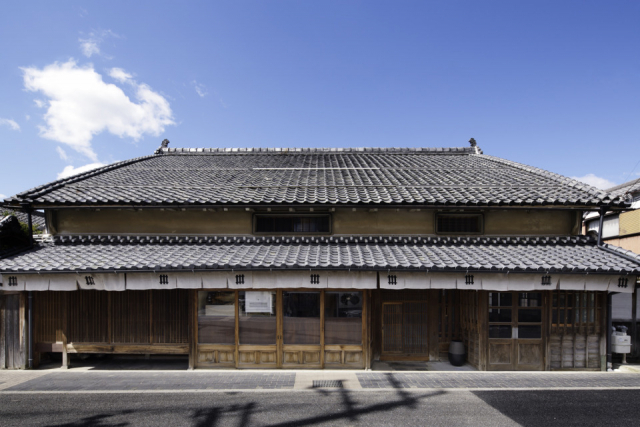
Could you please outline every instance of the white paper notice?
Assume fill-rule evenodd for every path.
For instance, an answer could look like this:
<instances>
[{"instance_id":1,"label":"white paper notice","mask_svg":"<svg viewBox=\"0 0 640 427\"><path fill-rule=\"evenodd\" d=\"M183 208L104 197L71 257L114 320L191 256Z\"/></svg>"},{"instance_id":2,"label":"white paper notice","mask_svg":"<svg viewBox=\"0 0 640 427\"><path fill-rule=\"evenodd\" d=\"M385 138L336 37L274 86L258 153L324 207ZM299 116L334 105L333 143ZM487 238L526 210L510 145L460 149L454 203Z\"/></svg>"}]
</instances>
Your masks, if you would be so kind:
<instances>
[{"instance_id":1,"label":"white paper notice","mask_svg":"<svg viewBox=\"0 0 640 427\"><path fill-rule=\"evenodd\" d=\"M256 291L247 291L245 294L245 311L248 313L269 313L273 314L272 309L272 298L273 294L268 291L264 292Z\"/></svg>"}]
</instances>

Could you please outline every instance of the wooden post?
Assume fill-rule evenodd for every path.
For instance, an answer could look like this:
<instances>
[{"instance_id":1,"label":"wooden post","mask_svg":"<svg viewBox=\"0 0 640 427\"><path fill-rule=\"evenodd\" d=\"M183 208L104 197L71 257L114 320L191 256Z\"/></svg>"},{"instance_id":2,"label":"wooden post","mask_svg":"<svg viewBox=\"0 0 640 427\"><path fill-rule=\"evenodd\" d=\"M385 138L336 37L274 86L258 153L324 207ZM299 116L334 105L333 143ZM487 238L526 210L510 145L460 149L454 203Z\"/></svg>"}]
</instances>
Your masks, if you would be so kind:
<instances>
[{"instance_id":1,"label":"wooden post","mask_svg":"<svg viewBox=\"0 0 640 427\"><path fill-rule=\"evenodd\" d=\"M197 295L197 290L190 290L189 307L189 326L188 330L189 344L189 352L188 369L191 370L195 369L196 364L197 350L197 306L198 302Z\"/></svg>"},{"instance_id":2,"label":"wooden post","mask_svg":"<svg viewBox=\"0 0 640 427\"><path fill-rule=\"evenodd\" d=\"M368 370L371 369L371 360L370 337L370 306L369 308L370 300L370 290L363 290L362 294L363 296L363 311L362 316L363 338L362 346L363 350L364 368Z\"/></svg>"},{"instance_id":3,"label":"wooden post","mask_svg":"<svg viewBox=\"0 0 640 427\"><path fill-rule=\"evenodd\" d=\"M235 367L238 368L239 366L239 292L237 289L235 292Z\"/></svg>"},{"instance_id":4,"label":"wooden post","mask_svg":"<svg viewBox=\"0 0 640 427\"><path fill-rule=\"evenodd\" d=\"M632 355L637 357L640 353L637 341L638 337L637 328L637 299L638 291L637 287L634 287L634 291L632 294L632 317L630 335L631 333L632 351Z\"/></svg>"},{"instance_id":5,"label":"wooden post","mask_svg":"<svg viewBox=\"0 0 640 427\"><path fill-rule=\"evenodd\" d=\"M21 369L25 369L27 365L27 353L26 349L27 345L27 321L26 298L26 292L21 292L19 296L19 359L19 365Z\"/></svg>"},{"instance_id":6,"label":"wooden post","mask_svg":"<svg viewBox=\"0 0 640 427\"><path fill-rule=\"evenodd\" d=\"M487 371L488 344L488 323L487 319L488 313L488 295L487 291L478 291L478 320L479 332L478 336L479 346L479 358L478 369L482 371Z\"/></svg>"},{"instance_id":7,"label":"wooden post","mask_svg":"<svg viewBox=\"0 0 640 427\"><path fill-rule=\"evenodd\" d=\"M428 318L428 338L429 360L432 361L439 361L439 335L438 331L440 318L439 314L438 293L442 291L435 289L433 289L428 291L428 310L427 314Z\"/></svg>"},{"instance_id":8,"label":"wooden post","mask_svg":"<svg viewBox=\"0 0 640 427\"><path fill-rule=\"evenodd\" d=\"M325 307L325 291L321 289L320 294L320 365L323 370L325 366L324 356L325 352L325 312L324 314Z\"/></svg>"},{"instance_id":9,"label":"wooden post","mask_svg":"<svg viewBox=\"0 0 640 427\"><path fill-rule=\"evenodd\" d=\"M62 333L62 369L68 369L69 365L69 361L67 347L67 340L66 331L63 330Z\"/></svg>"},{"instance_id":10,"label":"wooden post","mask_svg":"<svg viewBox=\"0 0 640 427\"><path fill-rule=\"evenodd\" d=\"M6 368L6 335L5 337L6 323L5 304L6 298L4 295L0 295L0 369Z\"/></svg>"}]
</instances>

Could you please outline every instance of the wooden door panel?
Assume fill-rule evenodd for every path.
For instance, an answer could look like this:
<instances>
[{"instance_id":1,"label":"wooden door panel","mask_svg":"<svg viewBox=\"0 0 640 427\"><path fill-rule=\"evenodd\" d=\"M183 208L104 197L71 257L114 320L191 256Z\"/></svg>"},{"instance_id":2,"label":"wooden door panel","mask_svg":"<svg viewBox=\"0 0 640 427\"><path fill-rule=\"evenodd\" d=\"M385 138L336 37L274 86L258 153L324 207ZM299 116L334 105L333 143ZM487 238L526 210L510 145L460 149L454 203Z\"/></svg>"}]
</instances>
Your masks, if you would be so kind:
<instances>
[{"instance_id":1,"label":"wooden door panel","mask_svg":"<svg viewBox=\"0 0 640 427\"><path fill-rule=\"evenodd\" d=\"M501 341L493 340L489 342L489 363L490 369L499 369L503 370L508 369L513 365L513 343L511 340L507 341Z\"/></svg>"},{"instance_id":2,"label":"wooden door panel","mask_svg":"<svg viewBox=\"0 0 640 427\"><path fill-rule=\"evenodd\" d=\"M543 361L543 347L542 342L528 342L520 339L517 344L517 370L538 370L542 369Z\"/></svg>"},{"instance_id":3,"label":"wooden door panel","mask_svg":"<svg viewBox=\"0 0 640 427\"><path fill-rule=\"evenodd\" d=\"M382 316L383 324L383 340L382 353L402 353L403 350L402 331L403 320L402 315L402 303L384 303Z\"/></svg>"}]
</instances>

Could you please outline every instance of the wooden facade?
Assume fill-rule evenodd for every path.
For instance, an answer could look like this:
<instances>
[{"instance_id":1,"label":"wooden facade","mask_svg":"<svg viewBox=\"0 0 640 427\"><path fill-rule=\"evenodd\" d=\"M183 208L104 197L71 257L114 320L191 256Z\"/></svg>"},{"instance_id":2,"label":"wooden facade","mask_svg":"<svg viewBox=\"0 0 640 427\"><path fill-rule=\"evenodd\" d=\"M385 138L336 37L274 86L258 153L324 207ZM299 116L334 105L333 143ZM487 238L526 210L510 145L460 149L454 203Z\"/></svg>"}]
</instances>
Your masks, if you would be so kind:
<instances>
[{"instance_id":1,"label":"wooden facade","mask_svg":"<svg viewBox=\"0 0 640 427\"><path fill-rule=\"evenodd\" d=\"M45 352L63 353L63 364L68 364L68 353L155 354L189 354L189 368L308 368L312 369L335 368L366 369L375 361L415 361L446 360L449 342L460 339L465 345L468 363L480 370L601 370L605 365L606 293L569 291L504 292L430 289L425 290L345 289L258 289L251 292L272 294L273 309L268 316L251 317L247 312L245 291L212 289L176 289L116 292L79 290L74 292L33 292L35 362ZM24 368L26 363L26 292L1 295L0 304L0 363L2 368ZM303 293L318 307L311 316L295 317L286 300ZM352 317L331 317L336 309L335 297L363 298ZM211 311L215 316L207 316L212 294L225 294L227 306Z\"/></svg>"}]
</instances>

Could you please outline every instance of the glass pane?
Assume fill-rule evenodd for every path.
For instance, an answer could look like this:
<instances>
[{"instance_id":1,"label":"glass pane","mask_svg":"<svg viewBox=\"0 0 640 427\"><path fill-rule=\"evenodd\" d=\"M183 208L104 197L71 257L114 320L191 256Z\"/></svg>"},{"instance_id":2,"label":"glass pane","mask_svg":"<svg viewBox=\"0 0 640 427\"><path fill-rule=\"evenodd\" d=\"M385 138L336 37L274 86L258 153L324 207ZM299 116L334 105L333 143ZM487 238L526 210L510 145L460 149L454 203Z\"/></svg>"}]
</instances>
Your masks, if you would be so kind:
<instances>
[{"instance_id":1,"label":"glass pane","mask_svg":"<svg viewBox=\"0 0 640 427\"><path fill-rule=\"evenodd\" d=\"M559 323L564 325L566 323L565 320L565 310L559 310Z\"/></svg>"},{"instance_id":2,"label":"glass pane","mask_svg":"<svg viewBox=\"0 0 640 427\"><path fill-rule=\"evenodd\" d=\"M276 291L241 291L239 294L239 344L266 345L275 345L277 328L276 319Z\"/></svg>"},{"instance_id":3,"label":"glass pane","mask_svg":"<svg viewBox=\"0 0 640 427\"><path fill-rule=\"evenodd\" d=\"M522 325L518 327L518 337L521 339L541 338L541 325Z\"/></svg>"},{"instance_id":4,"label":"glass pane","mask_svg":"<svg viewBox=\"0 0 640 427\"><path fill-rule=\"evenodd\" d=\"M512 338L512 327L508 325L489 325L489 338Z\"/></svg>"},{"instance_id":5,"label":"glass pane","mask_svg":"<svg viewBox=\"0 0 640 427\"><path fill-rule=\"evenodd\" d=\"M558 312L557 310L553 310L552 313L552 323L554 324L558 324Z\"/></svg>"},{"instance_id":6,"label":"glass pane","mask_svg":"<svg viewBox=\"0 0 640 427\"><path fill-rule=\"evenodd\" d=\"M316 344L320 345L320 292L283 292L283 326L284 344L304 344L309 345Z\"/></svg>"},{"instance_id":7,"label":"glass pane","mask_svg":"<svg viewBox=\"0 0 640 427\"><path fill-rule=\"evenodd\" d=\"M539 309L520 309L518 312L518 322L532 323L537 322L542 322L542 311Z\"/></svg>"},{"instance_id":8,"label":"glass pane","mask_svg":"<svg viewBox=\"0 0 640 427\"><path fill-rule=\"evenodd\" d=\"M325 292L325 344L348 344L357 345L362 344L362 292Z\"/></svg>"},{"instance_id":9,"label":"glass pane","mask_svg":"<svg viewBox=\"0 0 640 427\"><path fill-rule=\"evenodd\" d=\"M198 291L198 343L224 344L235 344L235 292L216 292Z\"/></svg>"},{"instance_id":10,"label":"glass pane","mask_svg":"<svg viewBox=\"0 0 640 427\"><path fill-rule=\"evenodd\" d=\"M489 305L496 307L508 307L512 306L512 294L508 292L489 292Z\"/></svg>"},{"instance_id":11,"label":"glass pane","mask_svg":"<svg viewBox=\"0 0 640 427\"><path fill-rule=\"evenodd\" d=\"M511 309L489 309L489 322L511 322L512 316Z\"/></svg>"},{"instance_id":12,"label":"glass pane","mask_svg":"<svg viewBox=\"0 0 640 427\"><path fill-rule=\"evenodd\" d=\"M542 305L542 293L519 293L519 307L538 307Z\"/></svg>"},{"instance_id":13,"label":"glass pane","mask_svg":"<svg viewBox=\"0 0 640 427\"><path fill-rule=\"evenodd\" d=\"M558 296L555 292L553 295L552 303L553 307L558 307Z\"/></svg>"}]
</instances>

